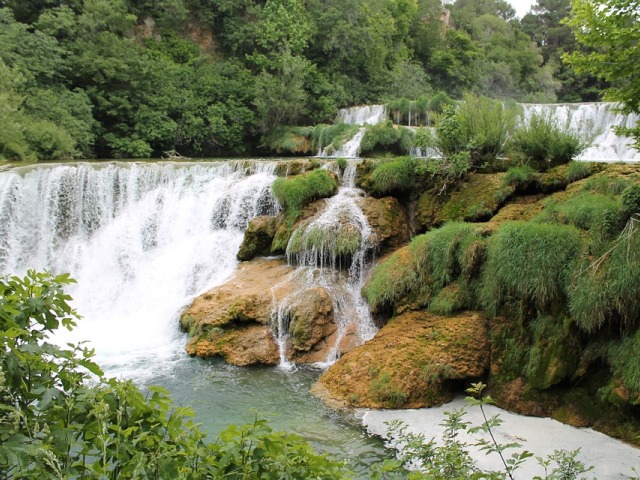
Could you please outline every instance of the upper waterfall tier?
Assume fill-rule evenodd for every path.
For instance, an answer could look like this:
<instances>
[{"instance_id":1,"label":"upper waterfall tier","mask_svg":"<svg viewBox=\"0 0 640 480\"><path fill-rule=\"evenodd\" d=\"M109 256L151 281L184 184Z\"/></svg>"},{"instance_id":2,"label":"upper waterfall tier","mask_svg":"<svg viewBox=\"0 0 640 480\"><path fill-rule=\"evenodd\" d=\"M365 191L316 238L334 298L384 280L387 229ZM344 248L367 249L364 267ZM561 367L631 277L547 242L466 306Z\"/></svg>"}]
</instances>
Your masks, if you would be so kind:
<instances>
[{"instance_id":1,"label":"upper waterfall tier","mask_svg":"<svg viewBox=\"0 0 640 480\"><path fill-rule=\"evenodd\" d=\"M336 123L342 123L360 125L374 125L386 121L387 115L386 105L372 105L368 106L358 106L339 110L338 114L336 118Z\"/></svg>"},{"instance_id":2,"label":"upper waterfall tier","mask_svg":"<svg viewBox=\"0 0 640 480\"><path fill-rule=\"evenodd\" d=\"M569 127L583 136L590 146L576 159L583 161L640 161L640 153L631 146L633 142L630 138L617 135L613 128L617 126L631 128L635 126L640 118L635 114L624 114L616 111L617 104L613 103L599 102L595 103L557 104L523 104L523 118L525 122L534 114L548 116L552 119L561 127Z\"/></svg>"},{"instance_id":3,"label":"upper waterfall tier","mask_svg":"<svg viewBox=\"0 0 640 480\"><path fill-rule=\"evenodd\" d=\"M155 370L148 368L150 362L159 367L183 348L176 326L177 313L194 295L225 281L237 267L236 255L248 221L255 216L276 213L276 203L271 191L276 163L254 162L201 163L181 164L163 162L150 164L88 163L20 168L0 172L0 274L21 274L30 269L68 272L79 282L69 289L74 305L84 318L73 332L60 331L60 342L88 340L96 350L99 361L109 373L137 378Z\"/></svg>"}]
</instances>

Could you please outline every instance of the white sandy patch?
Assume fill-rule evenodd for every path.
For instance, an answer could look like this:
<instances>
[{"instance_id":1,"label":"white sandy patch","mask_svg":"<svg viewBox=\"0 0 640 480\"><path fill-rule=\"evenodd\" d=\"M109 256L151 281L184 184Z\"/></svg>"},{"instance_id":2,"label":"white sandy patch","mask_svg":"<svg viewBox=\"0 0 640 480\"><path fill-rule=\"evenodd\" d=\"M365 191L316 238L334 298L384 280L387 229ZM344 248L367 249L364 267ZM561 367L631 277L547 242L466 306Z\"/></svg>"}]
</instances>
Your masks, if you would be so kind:
<instances>
[{"instance_id":1,"label":"white sandy patch","mask_svg":"<svg viewBox=\"0 0 640 480\"><path fill-rule=\"evenodd\" d=\"M503 424L492 431L500 445L516 442L522 445L520 451L527 450L534 453L534 457L529 459L515 473L514 477L518 480L528 480L537 475L544 475L544 471L535 458L537 456L546 458L556 450L574 450L580 448L578 459L588 466L593 466L594 470L582 476L589 479L594 478L599 480L636 478L632 468L637 468L640 475L640 450L593 430L569 426L548 418L529 417L511 413L493 406L488 406L484 408L489 417L499 414ZM466 407L467 414L464 419L474 426L480 425L483 421L479 407L468 407L463 398L457 398L451 403L438 407L413 410L363 410L363 424L370 433L386 438L387 427L384 422L395 420L402 420L407 424L410 432L424 434L427 441L441 438L444 429L441 425L446 412ZM478 439L477 435L470 435L465 432L460 435L460 440L468 443L471 454L479 468L504 471L499 456L494 453L487 455L472 446ZM507 457L517 450L506 450Z\"/></svg>"}]
</instances>

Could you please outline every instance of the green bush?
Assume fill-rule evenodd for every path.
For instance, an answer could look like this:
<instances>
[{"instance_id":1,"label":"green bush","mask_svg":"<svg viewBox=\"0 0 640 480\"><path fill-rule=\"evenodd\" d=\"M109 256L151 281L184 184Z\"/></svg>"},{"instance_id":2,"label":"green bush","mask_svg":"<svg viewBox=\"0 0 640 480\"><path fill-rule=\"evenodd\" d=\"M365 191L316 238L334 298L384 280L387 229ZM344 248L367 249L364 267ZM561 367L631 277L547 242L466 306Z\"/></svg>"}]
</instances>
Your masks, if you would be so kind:
<instances>
[{"instance_id":1,"label":"green bush","mask_svg":"<svg viewBox=\"0 0 640 480\"><path fill-rule=\"evenodd\" d=\"M428 105L428 110L437 113L443 113L446 107L450 106L454 106L456 102L444 92L439 92L434 95L430 98Z\"/></svg>"},{"instance_id":2,"label":"green bush","mask_svg":"<svg viewBox=\"0 0 640 480\"><path fill-rule=\"evenodd\" d=\"M640 250L640 233L635 222L630 222L619 238L612 242L604 254L596 260L587 259L573 273L574 279L571 286L569 300L570 311L580 327L587 332L593 332L606 324L612 324L618 328L632 329L638 325L640 317Z\"/></svg>"},{"instance_id":3,"label":"green bush","mask_svg":"<svg viewBox=\"0 0 640 480\"><path fill-rule=\"evenodd\" d=\"M544 312L553 302L565 300L567 293L567 284L572 273L572 268L582 249L581 233L573 227L569 226L513 222L503 224L500 228L489 240L486 265L483 274L483 287L482 296L485 307L494 314L501 305L512 301L532 304Z\"/></svg>"},{"instance_id":4,"label":"green bush","mask_svg":"<svg viewBox=\"0 0 640 480\"><path fill-rule=\"evenodd\" d=\"M512 152L513 156L539 170L543 171L554 166L567 163L580 154L587 146L586 141L576 132L572 130L569 126L561 127L556 124L550 115L543 115L533 114L527 123L518 127L510 138L508 149Z\"/></svg>"},{"instance_id":5,"label":"green bush","mask_svg":"<svg viewBox=\"0 0 640 480\"><path fill-rule=\"evenodd\" d=\"M517 190L526 190L531 186L539 183L540 177L539 172L527 165L518 166L509 168L505 174L502 181L503 185L513 187Z\"/></svg>"},{"instance_id":6,"label":"green bush","mask_svg":"<svg viewBox=\"0 0 640 480\"><path fill-rule=\"evenodd\" d=\"M586 162L574 161L569 162L567 170L565 174L565 179L570 183L589 177L591 174L591 168L589 163Z\"/></svg>"},{"instance_id":7,"label":"green bush","mask_svg":"<svg viewBox=\"0 0 640 480\"><path fill-rule=\"evenodd\" d=\"M392 147L400 142L402 136L400 128L395 128L393 124L390 121L371 126L367 126L361 143L360 150L361 153L370 153L377 149Z\"/></svg>"},{"instance_id":8,"label":"green bush","mask_svg":"<svg viewBox=\"0 0 640 480\"><path fill-rule=\"evenodd\" d=\"M414 164L415 160L410 157L400 157L394 160L380 163L373 171L370 176L370 188L375 192L382 195L402 193L412 189L414 185Z\"/></svg>"},{"instance_id":9,"label":"green bush","mask_svg":"<svg viewBox=\"0 0 640 480\"><path fill-rule=\"evenodd\" d=\"M291 223L297 218L304 206L315 200L328 197L334 194L337 189L337 183L333 176L325 170L319 169L308 173L291 178L280 178L276 179L273 185L273 191L276 198L286 211L287 217Z\"/></svg>"}]
</instances>

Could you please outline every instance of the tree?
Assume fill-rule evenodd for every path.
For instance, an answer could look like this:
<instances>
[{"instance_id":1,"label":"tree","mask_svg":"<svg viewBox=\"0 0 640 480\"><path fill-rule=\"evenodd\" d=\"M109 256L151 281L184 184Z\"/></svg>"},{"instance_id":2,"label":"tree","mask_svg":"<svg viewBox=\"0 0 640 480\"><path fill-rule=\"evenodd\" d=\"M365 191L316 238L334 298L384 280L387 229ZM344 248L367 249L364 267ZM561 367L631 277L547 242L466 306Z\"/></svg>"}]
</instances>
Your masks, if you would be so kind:
<instances>
[{"instance_id":1,"label":"tree","mask_svg":"<svg viewBox=\"0 0 640 480\"><path fill-rule=\"evenodd\" d=\"M565 55L564 59L579 73L588 73L611 82L611 87L607 89L606 95L608 99L621 102L622 112L640 114L640 29L640 0L572 0L572 8L567 24L572 28L578 43L591 50L587 51L575 51ZM618 128L618 132L632 136L635 140L635 148L640 149L640 123L631 128Z\"/></svg>"}]
</instances>

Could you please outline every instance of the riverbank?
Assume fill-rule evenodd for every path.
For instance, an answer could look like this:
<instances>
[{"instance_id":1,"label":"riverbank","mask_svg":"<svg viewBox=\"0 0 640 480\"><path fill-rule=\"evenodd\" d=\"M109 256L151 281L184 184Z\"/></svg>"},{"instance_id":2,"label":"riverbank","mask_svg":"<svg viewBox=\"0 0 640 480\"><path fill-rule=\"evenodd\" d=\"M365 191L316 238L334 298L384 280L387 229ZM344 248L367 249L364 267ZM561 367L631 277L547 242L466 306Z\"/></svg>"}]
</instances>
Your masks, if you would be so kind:
<instances>
[{"instance_id":1,"label":"riverbank","mask_svg":"<svg viewBox=\"0 0 640 480\"><path fill-rule=\"evenodd\" d=\"M538 475L544 475L544 470L538 463L536 457L546 458L557 450L570 450L581 449L576 458L586 464L595 468L584 477L606 480L637 478L632 468L640 466L640 450L591 429L571 427L549 418L529 417L508 412L494 406L485 406L487 416L499 415L503 423L493 430L497 443L504 444L516 442L522 446L517 450L507 450L506 457L510 457L513 452L527 450L534 453L515 474L515 479L530 479ZM359 410L363 425L369 433L388 440L386 423L397 419L408 424L408 431L417 434L423 434L426 441L441 438L444 428L442 424L446 412L466 408L465 420L473 426L479 425L483 422L481 410L477 407L469 407L461 396L451 402L438 407L406 410ZM468 448L478 467L484 470L503 470L499 456L494 453L487 455L473 445L480 438L478 434L470 435L465 432L460 434L461 441L469 444Z\"/></svg>"}]
</instances>

